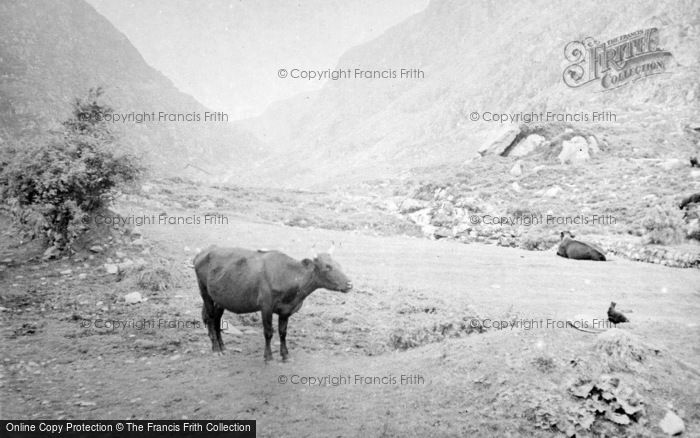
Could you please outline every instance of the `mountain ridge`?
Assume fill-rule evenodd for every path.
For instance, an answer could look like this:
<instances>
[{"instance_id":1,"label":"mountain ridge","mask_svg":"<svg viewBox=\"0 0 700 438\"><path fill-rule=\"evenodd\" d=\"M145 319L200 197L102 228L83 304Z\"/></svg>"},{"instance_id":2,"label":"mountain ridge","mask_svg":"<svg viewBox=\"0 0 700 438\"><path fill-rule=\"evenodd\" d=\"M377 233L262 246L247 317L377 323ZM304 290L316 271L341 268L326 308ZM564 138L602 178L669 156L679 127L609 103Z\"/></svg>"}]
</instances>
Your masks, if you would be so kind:
<instances>
[{"instance_id":1,"label":"mountain ridge","mask_svg":"<svg viewBox=\"0 0 700 438\"><path fill-rule=\"evenodd\" d=\"M178 90L170 79L147 64L129 39L85 1L60 0L54 1L40 0L32 3L4 2L0 7L0 21L7 24L0 28L0 36L6 43L0 46L0 127L0 138L16 141L32 141L50 130L60 128L60 122L69 116L73 99L85 96L90 88L101 86L105 90L104 101L118 113L141 113L202 114L208 110L193 97ZM141 156L157 173L186 175L193 178L223 179L232 165L242 159L261 155L260 143L250 134L232 125L205 123L156 122L152 123L111 123L120 138L118 147ZM205 171L196 170L187 164L193 164Z\"/></svg>"}]
</instances>

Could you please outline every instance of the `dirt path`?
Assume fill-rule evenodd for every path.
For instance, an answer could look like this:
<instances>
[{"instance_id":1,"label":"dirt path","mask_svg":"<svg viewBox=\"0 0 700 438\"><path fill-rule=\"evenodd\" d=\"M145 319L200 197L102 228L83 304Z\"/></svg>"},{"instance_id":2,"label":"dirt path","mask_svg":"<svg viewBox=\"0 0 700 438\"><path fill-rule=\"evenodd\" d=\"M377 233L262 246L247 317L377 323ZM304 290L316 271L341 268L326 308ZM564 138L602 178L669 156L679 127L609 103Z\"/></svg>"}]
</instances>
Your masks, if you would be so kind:
<instances>
[{"instance_id":1,"label":"dirt path","mask_svg":"<svg viewBox=\"0 0 700 438\"><path fill-rule=\"evenodd\" d=\"M535 429L527 416L528 402L557 405L551 394L565 395L574 364L586 360L597 337L570 329L547 328L490 330L483 334L460 334L404 351L393 350L389 337L421 329L430 334L435 326L475 315L495 320L563 320L580 316L602 319L611 299L633 320L625 329L661 352L627 377L642 379L638 389L648 401L646 433L658 433L656 426L668 403L683 414L688 432L700 428L699 379L690 368L700 369L700 272L618 260L603 263L570 261L548 253L402 237L378 237L349 232L303 229L233 220L222 226L145 226L144 237L160 251L179 261L188 279L181 289L157 293L143 292L150 300L130 307L118 298L134 289L126 282L115 282L106 275L79 283L54 273L60 266L8 271L5 281L15 304L24 293L32 297L21 312L3 312L4 366L2 418L193 418L258 419L259 436L431 436L553 434L551 430ZM255 318L224 314L230 327L223 337L229 351L223 356L212 356L205 328L101 330L79 326L84 318L198 320L201 303L188 262L196 249L212 243L253 248L276 248L301 259L315 242L322 250L333 241L338 245L335 256L357 287L348 295L318 290L290 321L288 340L293 361L263 365L263 340L260 324ZM324 385L304 385L304 378L326 379ZM89 310L99 308L99 301L107 303L107 311ZM70 292L70 301L55 296ZM48 285L38 279L49 276Z\"/></svg>"}]
</instances>

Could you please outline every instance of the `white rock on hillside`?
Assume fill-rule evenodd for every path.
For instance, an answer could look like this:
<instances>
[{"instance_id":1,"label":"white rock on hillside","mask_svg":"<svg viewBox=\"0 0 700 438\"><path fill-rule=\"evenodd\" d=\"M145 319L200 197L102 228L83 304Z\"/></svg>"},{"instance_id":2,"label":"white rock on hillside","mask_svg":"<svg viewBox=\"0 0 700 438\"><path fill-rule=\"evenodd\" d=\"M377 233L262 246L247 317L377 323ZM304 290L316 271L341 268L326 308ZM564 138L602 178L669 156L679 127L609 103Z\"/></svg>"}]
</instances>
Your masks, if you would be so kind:
<instances>
[{"instance_id":1,"label":"white rock on hillside","mask_svg":"<svg viewBox=\"0 0 700 438\"><path fill-rule=\"evenodd\" d=\"M667 434L671 436L681 434L684 430L684 423L682 419L677 415L671 411L667 411L666 415L659 424L660 428Z\"/></svg>"},{"instance_id":2,"label":"white rock on hillside","mask_svg":"<svg viewBox=\"0 0 700 438\"><path fill-rule=\"evenodd\" d=\"M119 269L117 265L115 264L108 263L104 264L104 266L105 271L109 274L117 274L119 271Z\"/></svg>"},{"instance_id":3,"label":"white rock on hillside","mask_svg":"<svg viewBox=\"0 0 700 438\"><path fill-rule=\"evenodd\" d=\"M532 134L520 142L509 152L508 156L518 157L522 157L529 154L534 151L538 148L544 143L546 139L544 137L537 134Z\"/></svg>"},{"instance_id":4,"label":"white rock on hillside","mask_svg":"<svg viewBox=\"0 0 700 438\"><path fill-rule=\"evenodd\" d=\"M571 163L572 164L579 164L590 160L589 147L588 143L584 137L576 136L562 143L562 151L558 157L561 164Z\"/></svg>"},{"instance_id":5,"label":"white rock on hillside","mask_svg":"<svg viewBox=\"0 0 700 438\"><path fill-rule=\"evenodd\" d=\"M133 293L125 294L124 299L126 304L134 304L143 301L141 294L138 292L131 292Z\"/></svg>"}]
</instances>

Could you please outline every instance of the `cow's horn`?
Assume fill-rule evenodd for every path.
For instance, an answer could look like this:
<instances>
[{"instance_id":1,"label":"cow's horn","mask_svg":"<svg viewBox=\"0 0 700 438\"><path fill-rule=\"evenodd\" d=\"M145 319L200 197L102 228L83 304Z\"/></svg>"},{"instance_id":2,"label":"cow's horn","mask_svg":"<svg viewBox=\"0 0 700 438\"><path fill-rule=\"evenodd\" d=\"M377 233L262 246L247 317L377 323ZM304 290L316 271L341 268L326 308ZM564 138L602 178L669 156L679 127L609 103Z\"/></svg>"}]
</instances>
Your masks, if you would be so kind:
<instances>
[{"instance_id":1,"label":"cow's horn","mask_svg":"<svg viewBox=\"0 0 700 438\"><path fill-rule=\"evenodd\" d=\"M335 245L334 241L332 241L330 246L327 252L328 252L329 255L332 255L335 249Z\"/></svg>"}]
</instances>

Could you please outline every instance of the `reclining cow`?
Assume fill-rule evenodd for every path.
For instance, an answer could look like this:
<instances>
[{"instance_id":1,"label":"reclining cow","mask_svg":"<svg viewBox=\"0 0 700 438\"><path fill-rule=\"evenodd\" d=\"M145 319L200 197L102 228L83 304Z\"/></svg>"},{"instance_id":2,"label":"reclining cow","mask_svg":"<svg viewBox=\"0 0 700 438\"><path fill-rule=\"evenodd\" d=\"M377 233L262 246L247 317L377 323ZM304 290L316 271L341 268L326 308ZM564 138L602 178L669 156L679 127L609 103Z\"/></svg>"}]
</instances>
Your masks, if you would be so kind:
<instances>
[{"instance_id":1,"label":"reclining cow","mask_svg":"<svg viewBox=\"0 0 700 438\"><path fill-rule=\"evenodd\" d=\"M602 249L595 245L590 243L577 240L574 240L574 235L568 231L563 231L560 235L561 240L558 248L557 255L566 258L578 260L585 260L606 261L605 253Z\"/></svg>"}]
</instances>

